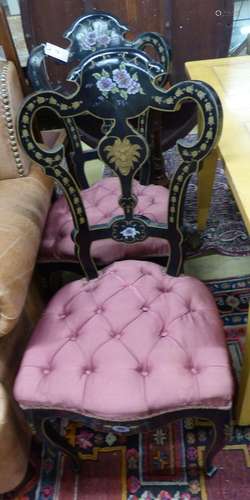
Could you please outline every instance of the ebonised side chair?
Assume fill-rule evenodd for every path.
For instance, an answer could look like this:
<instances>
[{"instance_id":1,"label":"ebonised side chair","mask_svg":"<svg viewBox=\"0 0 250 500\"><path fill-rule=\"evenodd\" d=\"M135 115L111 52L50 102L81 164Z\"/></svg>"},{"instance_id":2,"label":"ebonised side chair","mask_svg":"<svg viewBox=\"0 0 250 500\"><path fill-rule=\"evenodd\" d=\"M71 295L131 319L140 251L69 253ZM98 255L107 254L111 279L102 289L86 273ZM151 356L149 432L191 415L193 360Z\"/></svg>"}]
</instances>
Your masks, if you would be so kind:
<instances>
[{"instance_id":1,"label":"ebonised side chair","mask_svg":"<svg viewBox=\"0 0 250 500\"><path fill-rule=\"evenodd\" d=\"M209 477L214 473L213 457L223 444L226 430L229 425L233 391L232 374L221 320L214 300L206 286L194 278L182 274L182 227L183 205L187 183L192 173L198 170L200 162L214 146L220 133L221 121L220 104L214 90L200 81L182 82L167 90L158 89L148 69L149 59L140 53L124 48L119 51L110 49L87 59L74 73L73 77L78 83L77 92L67 97L54 91L36 92L26 100L19 114L18 126L21 143L29 156L39 162L44 171L58 182L64 191L74 224L73 238L76 255L80 262L84 277L65 286L52 298L36 328L24 355L15 385L15 398L26 412L36 411L38 430L49 442L71 456L76 470L80 468L79 449L70 445L60 434L58 424L63 417L81 421L91 428L119 433L131 433L144 432L163 423L189 416L195 416L211 420L212 424L211 438L204 457L204 468ZM83 195L74 176L62 167L64 156L64 146L51 150L45 150L36 143L32 130L34 116L40 108L50 108L65 121L71 142L78 144L80 139L74 120L76 116L93 115L112 124L98 144L98 155L116 174L120 186L119 203L121 212L102 224L89 225ZM192 145L178 144L182 160L171 182L165 222L155 222L136 212L137 197L134 192L134 175L146 161L149 151L146 139L131 124L131 119L150 109L156 109L164 113L174 113L186 99L195 102L199 108L203 119L203 129L196 143ZM151 238L168 240L169 256L166 268L150 261L120 260L98 271L91 253L91 245L111 238L118 244L126 243L133 247ZM134 93L120 91L117 83L121 71L125 71L131 76ZM109 68L109 74L102 75L103 64Z\"/></svg>"}]
</instances>

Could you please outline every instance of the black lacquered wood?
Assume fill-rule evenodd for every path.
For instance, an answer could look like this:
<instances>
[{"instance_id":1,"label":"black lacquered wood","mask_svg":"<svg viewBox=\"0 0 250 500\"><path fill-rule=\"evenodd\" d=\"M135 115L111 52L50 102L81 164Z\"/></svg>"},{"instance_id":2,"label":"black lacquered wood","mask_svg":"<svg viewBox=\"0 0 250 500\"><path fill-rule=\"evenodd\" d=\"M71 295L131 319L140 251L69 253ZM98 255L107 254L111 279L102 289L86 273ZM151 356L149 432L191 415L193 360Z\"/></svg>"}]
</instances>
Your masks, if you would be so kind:
<instances>
[{"instance_id":1,"label":"black lacquered wood","mask_svg":"<svg viewBox=\"0 0 250 500\"><path fill-rule=\"evenodd\" d=\"M82 16L73 22L71 26L66 30L63 36L69 43L69 52L68 63L78 63L96 52L104 51L110 48L123 47L144 50L148 47L153 47L157 56L157 60L162 66L161 72L166 74L159 79L159 83L164 84L167 80L169 69L170 57L170 53L168 45L164 37L158 33L148 32L143 33L131 41L125 38L126 33L129 31L128 27L120 23L118 19L113 16L103 12L97 12ZM46 63L48 58L45 52L45 42L31 50L28 62L28 75L34 89L38 90L53 89L59 91L62 89L49 76Z\"/></svg>"},{"instance_id":2,"label":"black lacquered wood","mask_svg":"<svg viewBox=\"0 0 250 500\"><path fill-rule=\"evenodd\" d=\"M168 90L164 90L155 84L156 77L151 59L142 52L124 48L120 50L110 49L101 54L97 53L84 60L71 74L70 78L76 85L76 92L69 96L52 91L36 92L28 98L20 112L18 122L20 140L28 155L42 166L47 174L52 176L61 183L70 206L75 226L74 238L77 255L86 275L91 278L96 276L96 270L89 253L90 243L97 238L98 228L89 229L86 213L81 198L77 180L61 166L64 160L64 147L60 146L54 150L46 151L36 143L33 132L33 120L38 110L45 108L53 111L63 120L76 158L81 152L80 139L75 117L92 115L109 124L97 147L99 158L119 177L121 189L119 200L124 216L111 221L109 226L99 229L104 237L111 237L117 241L135 243L152 235L167 238L170 244L170 256L168 260L167 272L177 276L181 270L183 255L183 223L182 218L184 198L187 183L194 172L198 171L201 160L206 157L215 145L220 135L222 114L219 99L211 87L200 81L186 81L176 84ZM135 215L137 200L133 194L132 185L135 174L145 165L149 155L149 147L144 135L140 134L131 124L131 120L153 109L163 113L173 113L180 109L182 103L187 101L194 102L198 107L203 125L202 132L194 144L188 145L180 141L177 144L182 161L172 179L169 192L169 206L165 229L154 223L149 223Z\"/></svg>"},{"instance_id":3,"label":"black lacquered wood","mask_svg":"<svg viewBox=\"0 0 250 500\"><path fill-rule=\"evenodd\" d=\"M27 410L28 417L38 431L41 438L46 440L49 445L55 447L62 452L66 454L71 458L74 471L79 473L81 468L81 458L80 460L81 449L79 445L72 446L67 437L61 435L59 430L61 418L66 418L70 421L80 423L97 432L111 432L116 434L129 436L140 432L146 433L162 426L181 419L190 418L208 421L212 423L210 436L204 451L203 468L206 475L210 478L216 473L217 467L213 465L213 459L220 449L225 445L231 434L231 409L205 408L188 408L170 411L169 412L133 420L124 420L120 421L100 419L93 416L83 415L69 411L53 409L41 409L37 408L35 415L33 411Z\"/></svg>"},{"instance_id":4,"label":"black lacquered wood","mask_svg":"<svg viewBox=\"0 0 250 500\"><path fill-rule=\"evenodd\" d=\"M101 53L108 48L115 48L126 47L139 50L145 50L149 47L153 48L156 54L159 64L152 64L151 71L155 71L158 76L157 83L162 86L167 82L170 62L169 48L164 37L158 33L148 32L143 33L131 41L125 38L128 28L120 23L115 17L103 12L95 12L78 18L64 34L63 37L69 41L68 55L68 69L82 61L96 52ZM53 89L59 92L64 91L64 86L60 86L49 77L49 73L47 69L47 62L49 58L44 51L46 46L44 43L32 49L28 62L28 68L27 72L33 88L39 90ZM141 117L138 124L139 130L143 135L147 135L148 131L147 123L149 119L148 112L145 116ZM87 159L87 153L79 150L73 154L76 162L84 164ZM79 171L78 181L82 188L88 187L87 179L84 174L84 170ZM143 183L148 184L150 176L150 171L145 166L140 175ZM76 117L77 124L81 131L85 129L85 124L80 117ZM60 64L67 64L60 62L55 59L54 62ZM96 119L95 124L100 125Z\"/></svg>"}]
</instances>

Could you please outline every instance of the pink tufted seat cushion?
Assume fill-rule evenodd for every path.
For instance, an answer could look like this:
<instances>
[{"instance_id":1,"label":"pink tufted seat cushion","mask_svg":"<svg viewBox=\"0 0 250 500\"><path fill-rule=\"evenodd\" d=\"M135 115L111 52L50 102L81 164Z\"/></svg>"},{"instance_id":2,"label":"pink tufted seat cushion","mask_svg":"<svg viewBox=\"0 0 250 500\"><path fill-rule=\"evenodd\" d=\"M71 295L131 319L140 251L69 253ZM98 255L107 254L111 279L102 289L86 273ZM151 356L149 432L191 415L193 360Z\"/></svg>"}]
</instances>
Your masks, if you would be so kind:
<instances>
[{"instance_id":1,"label":"pink tufted seat cushion","mask_svg":"<svg viewBox=\"0 0 250 500\"><path fill-rule=\"evenodd\" d=\"M73 227L72 218L65 198L62 195L53 205L50 211L42 241L39 260L41 261L62 260L75 260L74 251L74 246L71 238L71 234ZM120 191L119 181L117 177L112 177L103 179L88 189L84 190L82 194L90 225L108 222L112 217L124 213L118 204L118 199ZM94 258L101 263L106 264L126 258L133 258L147 256L151 256L168 255L169 249L168 243L165 240L157 238L148 238L146 241L131 245L124 243L116 242L110 239L93 242L91 249L91 253ZM167 223L168 196L168 192L165 187L155 185L143 186L136 179L133 184L133 192L138 198L138 204L134 212L145 216L156 222Z\"/></svg>"},{"instance_id":2,"label":"pink tufted seat cushion","mask_svg":"<svg viewBox=\"0 0 250 500\"><path fill-rule=\"evenodd\" d=\"M97 279L88 282L84 279L68 284L57 293L45 311L26 350L15 385L15 397L23 407L47 407L75 411L82 414L112 419L126 420L143 417L185 407L217 407L226 408L230 406L232 395L232 378L222 325L213 298L205 285L191 277L174 278L165 274L163 269L157 264L135 261L116 262L102 271Z\"/></svg>"}]
</instances>

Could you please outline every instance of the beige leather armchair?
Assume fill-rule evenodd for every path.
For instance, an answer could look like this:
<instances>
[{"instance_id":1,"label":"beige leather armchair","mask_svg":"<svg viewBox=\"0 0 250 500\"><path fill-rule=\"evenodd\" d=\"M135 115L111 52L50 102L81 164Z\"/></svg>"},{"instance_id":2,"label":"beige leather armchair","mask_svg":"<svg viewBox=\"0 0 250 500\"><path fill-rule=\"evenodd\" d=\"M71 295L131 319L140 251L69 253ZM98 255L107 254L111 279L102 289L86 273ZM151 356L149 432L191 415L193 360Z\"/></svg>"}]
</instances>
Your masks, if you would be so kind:
<instances>
[{"instance_id":1,"label":"beige leather armchair","mask_svg":"<svg viewBox=\"0 0 250 500\"><path fill-rule=\"evenodd\" d=\"M15 131L15 119L18 108L23 99L22 93L15 67L12 62L0 62L0 494L13 489L21 482L25 475L28 463L30 440L30 432L12 397L12 386L23 351L32 328L30 309L27 305L27 296L30 304L36 300L30 289L31 281L41 237L49 206L53 187L51 180L44 176L39 167L35 165L31 165L18 146Z\"/></svg>"}]
</instances>

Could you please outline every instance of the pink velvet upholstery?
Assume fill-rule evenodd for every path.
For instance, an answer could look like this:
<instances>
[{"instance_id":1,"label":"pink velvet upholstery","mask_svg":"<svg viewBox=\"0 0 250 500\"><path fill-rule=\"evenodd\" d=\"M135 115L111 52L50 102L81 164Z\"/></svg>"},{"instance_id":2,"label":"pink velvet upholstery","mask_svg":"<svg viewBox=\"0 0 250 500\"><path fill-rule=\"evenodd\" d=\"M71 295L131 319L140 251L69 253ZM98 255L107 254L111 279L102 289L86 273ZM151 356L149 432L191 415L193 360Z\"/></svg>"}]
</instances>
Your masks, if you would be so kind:
<instances>
[{"instance_id":1,"label":"pink velvet upholstery","mask_svg":"<svg viewBox=\"0 0 250 500\"><path fill-rule=\"evenodd\" d=\"M213 298L205 285L194 278L185 276L176 278L168 276L159 265L147 262L124 261L112 264L99 274L98 278L89 282L84 279L68 284L55 295L43 315L25 353L15 386L15 397L23 407L47 407L75 411L82 414L122 420L146 416L184 407L230 407L233 385L222 325Z\"/></svg>"},{"instance_id":2,"label":"pink velvet upholstery","mask_svg":"<svg viewBox=\"0 0 250 500\"><path fill-rule=\"evenodd\" d=\"M73 243L71 237L73 226L71 215L65 198L62 195L54 204L51 209L48 218L40 250L40 261L63 260L75 260ZM118 194L120 191L119 181L117 177L112 177L103 179L88 189L83 191L82 195L90 224L92 225L107 222L114 216L124 214L118 203ZM109 239L94 242L91 249L91 253L94 258L101 263L106 264L125 258L132 258L149 256L168 255L169 248L168 244L165 240L153 238L148 238L146 241L131 245L124 243L122 244ZM149 218L153 221L167 223L168 192L164 187L154 185L144 186L140 185L138 181L134 181L133 188L133 192L138 198L138 204L135 210L137 214L143 215Z\"/></svg>"}]
</instances>

